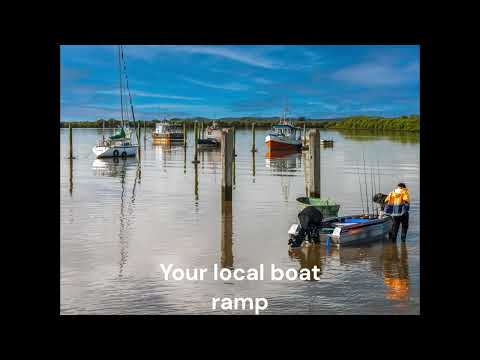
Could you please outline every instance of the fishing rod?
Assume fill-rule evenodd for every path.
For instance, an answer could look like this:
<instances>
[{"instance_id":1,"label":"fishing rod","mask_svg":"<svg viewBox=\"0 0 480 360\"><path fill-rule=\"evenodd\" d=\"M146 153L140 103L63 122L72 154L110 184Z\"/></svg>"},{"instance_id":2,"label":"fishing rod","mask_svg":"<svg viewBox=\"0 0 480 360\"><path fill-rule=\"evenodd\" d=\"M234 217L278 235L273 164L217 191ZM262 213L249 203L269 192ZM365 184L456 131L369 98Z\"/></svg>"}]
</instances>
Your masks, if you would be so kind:
<instances>
[{"instance_id":1,"label":"fishing rod","mask_svg":"<svg viewBox=\"0 0 480 360\"><path fill-rule=\"evenodd\" d=\"M363 154L364 172L365 187L366 195L366 201L367 213L368 217L370 215L369 210L368 194L367 177L366 173L365 158L365 153L363 149Z\"/></svg>"},{"instance_id":2,"label":"fishing rod","mask_svg":"<svg viewBox=\"0 0 480 360\"><path fill-rule=\"evenodd\" d=\"M379 164L379 160L377 160L377 167L378 179L378 183L379 193L381 189L380 184L380 171Z\"/></svg>"},{"instance_id":3,"label":"fishing rod","mask_svg":"<svg viewBox=\"0 0 480 360\"><path fill-rule=\"evenodd\" d=\"M363 201L363 197L361 184L361 180L359 166L360 168L358 161L357 162L357 171L359 183L360 191L361 200L362 208L362 213L365 214L365 211Z\"/></svg>"},{"instance_id":4,"label":"fishing rod","mask_svg":"<svg viewBox=\"0 0 480 360\"><path fill-rule=\"evenodd\" d=\"M371 187L372 197L371 202L372 200L372 212L375 217L375 212L377 209L377 208L374 203L373 198L374 193L375 189L375 182L373 174L373 167L371 167ZM377 215L378 217L378 212Z\"/></svg>"}]
</instances>

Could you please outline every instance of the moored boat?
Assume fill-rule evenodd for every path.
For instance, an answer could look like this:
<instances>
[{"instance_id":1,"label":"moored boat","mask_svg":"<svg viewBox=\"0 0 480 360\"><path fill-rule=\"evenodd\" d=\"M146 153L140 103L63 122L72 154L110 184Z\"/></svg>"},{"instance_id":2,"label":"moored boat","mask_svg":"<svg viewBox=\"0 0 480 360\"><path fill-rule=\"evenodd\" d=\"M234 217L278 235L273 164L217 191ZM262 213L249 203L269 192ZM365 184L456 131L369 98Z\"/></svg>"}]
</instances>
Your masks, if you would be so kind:
<instances>
[{"instance_id":1,"label":"moored boat","mask_svg":"<svg viewBox=\"0 0 480 360\"><path fill-rule=\"evenodd\" d=\"M266 135L265 142L267 146L267 151L272 152L284 151L289 150L294 150L299 151L302 149L301 130L300 128L294 127L292 124L286 123L279 124L273 125L271 131Z\"/></svg>"},{"instance_id":2,"label":"moored boat","mask_svg":"<svg viewBox=\"0 0 480 360\"><path fill-rule=\"evenodd\" d=\"M172 124L165 120L163 122L157 123L155 128L152 132L152 141L154 144L177 143L183 142L184 137L183 130L183 126L179 125Z\"/></svg>"},{"instance_id":3,"label":"moored boat","mask_svg":"<svg viewBox=\"0 0 480 360\"><path fill-rule=\"evenodd\" d=\"M96 146L92 149L96 156L96 158L122 157L123 158L127 157L136 156L137 149L138 145L132 145L131 141L127 138L120 139L104 139L99 141Z\"/></svg>"},{"instance_id":4,"label":"moored boat","mask_svg":"<svg viewBox=\"0 0 480 360\"><path fill-rule=\"evenodd\" d=\"M306 230L299 224L292 224L288 232L289 236L289 244L293 247L301 246L307 238L309 242L318 243L329 242L338 245L352 245L374 241L386 238L391 230L393 221L391 217L386 215L381 216L349 215L351 216L333 217L326 218L311 228Z\"/></svg>"},{"instance_id":5,"label":"moored boat","mask_svg":"<svg viewBox=\"0 0 480 360\"><path fill-rule=\"evenodd\" d=\"M215 140L219 145L221 143L222 135L222 130L220 126L219 127L216 121L213 121L212 125L207 128L207 138L205 139L211 139Z\"/></svg>"},{"instance_id":6,"label":"moored boat","mask_svg":"<svg viewBox=\"0 0 480 360\"><path fill-rule=\"evenodd\" d=\"M124 63L122 63L124 60L123 47L121 44L118 48L120 80L120 96L121 102L120 106L121 114L121 125L114 135L111 136L106 139L103 134L102 137L92 149L96 157L96 158L123 157L121 158L136 156L138 145L132 143L131 138L132 134L128 125L128 106L123 102L125 89L128 93L128 96L130 103L131 114L134 125L136 124L135 117L133 110L132 97L128 85L128 80L126 77L126 67Z\"/></svg>"}]
</instances>

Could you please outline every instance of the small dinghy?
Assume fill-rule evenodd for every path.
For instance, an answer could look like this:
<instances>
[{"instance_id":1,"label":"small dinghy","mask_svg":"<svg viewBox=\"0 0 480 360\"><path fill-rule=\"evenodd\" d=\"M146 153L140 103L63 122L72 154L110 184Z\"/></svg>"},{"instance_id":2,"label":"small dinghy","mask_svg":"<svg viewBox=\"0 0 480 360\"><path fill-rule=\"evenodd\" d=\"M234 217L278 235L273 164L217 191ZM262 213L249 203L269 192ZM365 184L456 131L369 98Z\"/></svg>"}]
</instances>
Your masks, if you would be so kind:
<instances>
[{"instance_id":1,"label":"small dinghy","mask_svg":"<svg viewBox=\"0 0 480 360\"><path fill-rule=\"evenodd\" d=\"M333 200L328 198L303 197L300 197L296 199L298 203L300 203L302 207L313 206L319 210L320 210L322 214L326 217L338 216L338 212L340 208L339 204Z\"/></svg>"},{"instance_id":2,"label":"small dinghy","mask_svg":"<svg viewBox=\"0 0 480 360\"><path fill-rule=\"evenodd\" d=\"M306 242L313 243L332 243L338 245L354 245L378 240L386 238L391 230L393 221L391 217L387 215L378 216L354 215L348 216L323 218L323 214L313 206L309 206L300 212L298 216L300 224L292 224L288 231L289 237L288 243L292 247L298 247Z\"/></svg>"}]
</instances>

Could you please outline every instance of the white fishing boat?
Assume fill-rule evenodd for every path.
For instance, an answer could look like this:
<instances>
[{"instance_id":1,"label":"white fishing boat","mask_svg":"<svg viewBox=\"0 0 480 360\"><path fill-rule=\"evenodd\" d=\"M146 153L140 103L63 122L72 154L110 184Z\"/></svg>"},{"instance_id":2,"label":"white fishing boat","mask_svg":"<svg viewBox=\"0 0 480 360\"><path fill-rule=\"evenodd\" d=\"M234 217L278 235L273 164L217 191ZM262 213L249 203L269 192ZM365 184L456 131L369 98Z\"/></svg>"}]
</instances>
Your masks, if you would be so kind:
<instances>
[{"instance_id":1,"label":"white fishing boat","mask_svg":"<svg viewBox=\"0 0 480 360\"><path fill-rule=\"evenodd\" d=\"M124 158L134 156L136 156L137 152L138 144L133 144L131 140L132 134L128 126L129 116L127 101L124 102L125 92L127 92L130 104L131 114L134 124L136 123L133 108L132 99L128 85L128 79L126 75L126 67L124 60L123 48L120 44L118 47L120 79L120 97L121 119L121 127L117 130L115 134L107 138L103 134L102 137L92 149L97 159L98 158L120 157Z\"/></svg>"},{"instance_id":2,"label":"white fishing boat","mask_svg":"<svg viewBox=\"0 0 480 360\"><path fill-rule=\"evenodd\" d=\"M163 122L157 123L155 129L152 133L152 139L154 144L180 143L183 142L184 137L183 128L181 125L172 124L165 119Z\"/></svg>"},{"instance_id":3,"label":"white fishing boat","mask_svg":"<svg viewBox=\"0 0 480 360\"><path fill-rule=\"evenodd\" d=\"M211 143L215 143L219 145L221 143L222 135L222 130L221 128L216 121L213 121L212 125L207 128L207 139L206 137L207 142Z\"/></svg>"}]
</instances>

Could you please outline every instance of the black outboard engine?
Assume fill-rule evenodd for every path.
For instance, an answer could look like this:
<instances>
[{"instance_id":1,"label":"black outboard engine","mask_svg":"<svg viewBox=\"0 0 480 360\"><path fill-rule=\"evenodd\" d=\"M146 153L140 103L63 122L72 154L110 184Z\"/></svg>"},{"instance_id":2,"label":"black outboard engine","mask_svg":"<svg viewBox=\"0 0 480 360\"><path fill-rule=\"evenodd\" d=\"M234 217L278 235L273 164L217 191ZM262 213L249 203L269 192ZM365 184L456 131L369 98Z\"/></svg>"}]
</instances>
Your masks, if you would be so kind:
<instances>
[{"instance_id":1,"label":"black outboard engine","mask_svg":"<svg viewBox=\"0 0 480 360\"><path fill-rule=\"evenodd\" d=\"M293 247L299 247L306 238L311 241L317 243L319 242L319 230L321 229L323 221L323 214L316 207L310 206L302 210L298 215L298 217L300 224L298 225L296 233L290 235L289 244Z\"/></svg>"},{"instance_id":2,"label":"black outboard engine","mask_svg":"<svg viewBox=\"0 0 480 360\"><path fill-rule=\"evenodd\" d=\"M377 204L379 204L382 211L384 210L385 202L385 198L386 200L387 196L386 194L378 193L374 195L372 200Z\"/></svg>"}]
</instances>

